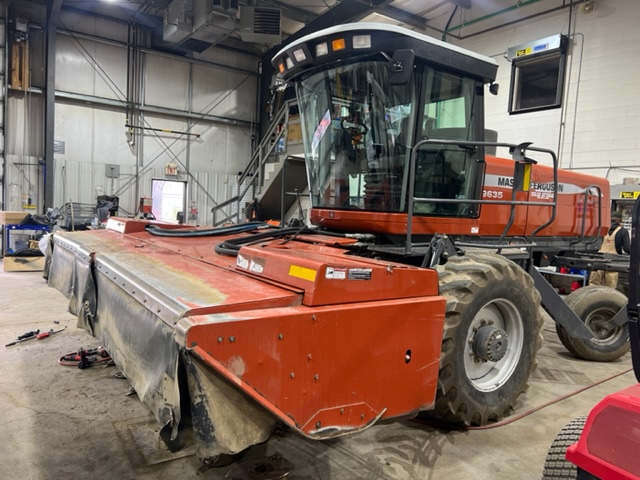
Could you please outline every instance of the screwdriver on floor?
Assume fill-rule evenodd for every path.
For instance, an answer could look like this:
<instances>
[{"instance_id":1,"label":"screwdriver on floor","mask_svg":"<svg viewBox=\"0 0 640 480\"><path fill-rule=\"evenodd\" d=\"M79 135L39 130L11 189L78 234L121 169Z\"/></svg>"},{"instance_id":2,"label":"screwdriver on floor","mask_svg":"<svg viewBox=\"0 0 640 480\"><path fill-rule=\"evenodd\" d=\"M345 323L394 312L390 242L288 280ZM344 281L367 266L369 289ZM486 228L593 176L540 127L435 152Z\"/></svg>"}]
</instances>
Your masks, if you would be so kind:
<instances>
[{"instance_id":1,"label":"screwdriver on floor","mask_svg":"<svg viewBox=\"0 0 640 480\"><path fill-rule=\"evenodd\" d=\"M18 337L16 341L6 344L5 347L12 346L29 340L36 339L40 340L48 337L53 334L58 333L64 330L64 329L59 330L55 331L52 329L49 331L40 333L39 330L28 332Z\"/></svg>"},{"instance_id":2,"label":"screwdriver on floor","mask_svg":"<svg viewBox=\"0 0 640 480\"><path fill-rule=\"evenodd\" d=\"M58 333L64 330L64 329L59 330L55 331L52 329L48 330L50 331L40 333L36 335L36 339L39 340L46 338L56 333Z\"/></svg>"}]
</instances>

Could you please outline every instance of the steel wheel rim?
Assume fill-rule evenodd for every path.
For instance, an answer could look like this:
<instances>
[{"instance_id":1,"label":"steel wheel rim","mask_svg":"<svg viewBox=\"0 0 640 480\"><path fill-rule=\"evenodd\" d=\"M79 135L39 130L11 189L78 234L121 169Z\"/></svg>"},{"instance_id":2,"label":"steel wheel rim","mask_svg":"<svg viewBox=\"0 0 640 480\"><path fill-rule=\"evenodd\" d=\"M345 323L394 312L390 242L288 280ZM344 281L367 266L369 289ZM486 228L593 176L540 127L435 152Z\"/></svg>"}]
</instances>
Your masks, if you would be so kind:
<instances>
[{"instance_id":1,"label":"steel wheel rim","mask_svg":"<svg viewBox=\"0 0 640 480\"><path fill-rule=\"evenodd\" d=\"M464 365L467 378L477 390L485 392L495 391L504 385L511 377L518 365L521 355L524 342L524 323L521 315L514 303L506 299L495 299L483 306L478 312L471 323L466 338L466 346L464 356ZM477 358L472 347L474 336L477 329L486 324L490 324L497 328L501 328L507 333L508 341L508 346L504 357L497 362L485 361Z\"/></svg>"},{"instance_id":2,"label":"steel wheel rim","mask_svg":"<svg viewBox=\"0 0 640 480\"><path fill-rule=\"evenodd\" d=\"M585 320L585 324L594 335L590 342L598 345L607 346L615 344L621 337L624 333L624 328L619 326L611 330L606 330L602 327L617 313L607 308L602 308L590 313Z\"/></svg>"}]
</instances>

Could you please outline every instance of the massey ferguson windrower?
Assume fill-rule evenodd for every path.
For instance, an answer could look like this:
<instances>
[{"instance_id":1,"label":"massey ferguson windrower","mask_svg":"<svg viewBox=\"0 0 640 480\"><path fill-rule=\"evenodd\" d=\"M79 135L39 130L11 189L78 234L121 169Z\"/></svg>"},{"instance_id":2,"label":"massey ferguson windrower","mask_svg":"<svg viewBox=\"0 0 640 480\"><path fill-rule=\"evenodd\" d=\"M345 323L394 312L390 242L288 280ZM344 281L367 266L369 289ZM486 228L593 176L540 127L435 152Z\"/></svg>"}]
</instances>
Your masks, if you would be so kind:
<instances>
[{"instance_id":1,"label":"massey ferguson windrower","mask_svg":"<svg viewBox=\"0 0 640 480\"><path fill-rule=\"evenodd\" d=\"M625 324L613 318L621 305L598 317L605 324L594 341L594 326L575 315L538 273L535 265L574 250L594 250L609 221L609 192L606 180L558 170L554 152L524 144L516 145L488 142L483 117L485 91L495 91L496 64L493 60L400 28L371 24L353 24L328 29L297 40L278 53L272 62L285 81L295 84L301 116L311 203L311 227L276 228L257 223L196 230L133 219L110 218L107 230L53 235L47 279L67 296L80 324L99 339L163 427L161 434L172 448L180 447L182 426L192 425L199 458L211 462L223 454L234 454L267 439L275 424L282 423L307 438L322 439L358 432L379 422L414 416L425 410L449 423L482 425L502 418L514 409L535 365L545 307L557 318L564 340L576 350L618 356L627 349ZM506 159L490 155L496 147L505 151Z\"/></svg>"}]
</instances>

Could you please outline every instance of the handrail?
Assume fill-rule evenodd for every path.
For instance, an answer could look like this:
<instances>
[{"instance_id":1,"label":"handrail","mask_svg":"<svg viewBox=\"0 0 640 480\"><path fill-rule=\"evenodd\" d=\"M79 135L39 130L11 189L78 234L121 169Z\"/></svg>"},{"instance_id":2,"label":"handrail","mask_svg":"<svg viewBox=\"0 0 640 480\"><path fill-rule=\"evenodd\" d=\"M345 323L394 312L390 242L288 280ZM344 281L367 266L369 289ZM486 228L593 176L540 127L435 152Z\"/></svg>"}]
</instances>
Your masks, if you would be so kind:
<instances>
[{"instance_id":1,"label":"handrail","mask_svg":"<svg viewBox=\"0 0 640 480\"><path fill-rule=\"evenodd\" d=\"M533 245L533 238L537 233L551 224L555 219L557 207L558 175L558 158L552 150L538 147L534 147L529 144L522 144L518 145L508 143L429 139L418 142L414 147L410 157L409 168L407 227L407 235L405 241L405 254L410 255L413 247L412 239L413 211L415 203L432 203L487 204L511 205L510 221L506 225L500 237L502 244L512 224L516 206L544 206L553 207L549 220L535 229L529 237L529 242ZM517 186L515 180L512 187L512 200L492 200L456 199L415 198L415 172L417 153L420 147L426 144L449 145L475 147L508 147L515 161L517 156L523 160L527 150L549 154L553 161L553 202L515 201L515 194Z\"/></svg>"},{"instance_id":2,"label":"handrail","mask_svg":"<svg viewBox=\"0 0 640 480\"><path fill-rule=\"evenodd\" d=\"M230 213L232 214L227 214L225 217L218 221L214 221L214 226L218 226L223 225L227 223L234 223L234 218L238 219L238 214L236 213ZM235 223L238 224L237 220Z\"/></svg>"},{"instance_id":3,"label":"handrail","mask_svg":"<svg viewBox=\"0 0 640 480\"><path fill-rule=\"evenodd\" d=\"M590 196L596 196L592 193L592 189L595 189L597 191L598 205L598 223L597 230L599 232L602 225L602 211L601 207L602 197L602 192L599 186L595 185L590 185L583 191L584 199L582 213L582 218L581 233L580 237L570 242L575 245L584 241L586 225L586 217L588 201ZM587 242L587 244L594 243L599 239L597 237Z\"/></svg>"},{"instance_id":4,"label":"handrail","mask_svg":"<svg viewBox=\"0 0 640 480\"><path fill-rule=\"evenodd\" d=\"M237 200L237 196L235 196L223 202L218 204L211 208L212 213L225 207Z\"/></svg>"},{"instance_id":5,"label":"handrail","mask_svg":"<svg viewBox=\"0 0 640 480\"><path fill-rule=\"evenodd\" d=\"M285 102L273 118L271 125L253 154L247 166L238 179L238 223L240 220L240 202L252 186L261 188L264 180L263 175L264 166L276 148L280 139L285 135L289 114L290 108L298 103L296 99L290 99ZM284 127L281 131L276 133L276 129L281 123ZM275 133L275 139L271 138Z\"/></svg>"},{"instance_id":6,"label":"handrail","mask_svg":"<svg viewBox=\"0 0 640 480\"><path fill-rule=\"evenodd\" d=\"M211 208L212 218L212 224L214 227L220 224L232 219L235 214L228 214L222 221L218 223L216 219L216 215L219 210L230 205L234 203L239 202L240 197L237 195L221 203L217 204Z\"/></svg>"}]
</instances>

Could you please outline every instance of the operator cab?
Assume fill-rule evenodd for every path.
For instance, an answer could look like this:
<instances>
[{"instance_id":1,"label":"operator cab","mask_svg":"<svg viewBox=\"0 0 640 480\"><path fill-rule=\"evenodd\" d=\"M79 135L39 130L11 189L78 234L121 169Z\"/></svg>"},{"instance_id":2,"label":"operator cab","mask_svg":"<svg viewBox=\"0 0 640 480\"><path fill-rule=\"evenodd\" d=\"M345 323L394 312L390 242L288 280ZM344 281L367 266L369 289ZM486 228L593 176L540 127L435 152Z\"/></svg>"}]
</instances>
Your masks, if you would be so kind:
<instances>
[{"instance_id":1,"label":"operator cab","mask_svg":"<svg viewBox=\"0 0 640 480\"><path fill-rule=\"evenodd\" d=\"M484 141L484 85L494 82L497 66L494 60L407 30L387 25L360 23L334 27L302 38L287 46L275 56L273 63L284 79L295 83L299 104L312 208L312 222L329 227L340 228L340 218L348 218L357 223L360 212L363 222L370 221L374 211L377 224L400 222L397 214L407 215L409 179L414 177L414 197L436 199L481 199L484 168L484 150L449 144L422 144L418 146L414 176L409 171L410 157L417 143L427 139ZM415 204L413 213L417 216L473 218L478 216L478 204L433 202Z\"/></svg>"}]
</instances>

